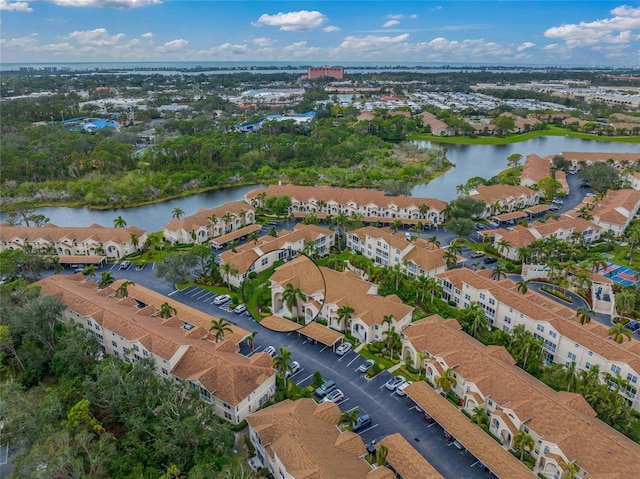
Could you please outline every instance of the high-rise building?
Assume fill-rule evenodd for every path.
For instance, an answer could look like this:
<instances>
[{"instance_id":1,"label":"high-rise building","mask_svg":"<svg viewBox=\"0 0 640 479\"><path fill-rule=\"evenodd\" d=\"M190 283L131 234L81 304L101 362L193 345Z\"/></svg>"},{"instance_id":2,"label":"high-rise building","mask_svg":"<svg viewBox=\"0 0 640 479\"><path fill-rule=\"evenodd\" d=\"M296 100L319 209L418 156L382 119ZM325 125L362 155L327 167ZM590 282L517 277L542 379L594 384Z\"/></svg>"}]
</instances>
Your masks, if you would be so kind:
<instances>
[{"instance_id":1,"label":"high-rise building","mask_svg":"<svg viewBox=\"0 0 640 479\"><path fill-rule=\"evenodd\" d=\"M325 77L331 77L341 81L344 77L344 67L332 67L325 65L321 67L309 67L308 72L308 79L313 79Z\"/></svg>"}]
</instances>

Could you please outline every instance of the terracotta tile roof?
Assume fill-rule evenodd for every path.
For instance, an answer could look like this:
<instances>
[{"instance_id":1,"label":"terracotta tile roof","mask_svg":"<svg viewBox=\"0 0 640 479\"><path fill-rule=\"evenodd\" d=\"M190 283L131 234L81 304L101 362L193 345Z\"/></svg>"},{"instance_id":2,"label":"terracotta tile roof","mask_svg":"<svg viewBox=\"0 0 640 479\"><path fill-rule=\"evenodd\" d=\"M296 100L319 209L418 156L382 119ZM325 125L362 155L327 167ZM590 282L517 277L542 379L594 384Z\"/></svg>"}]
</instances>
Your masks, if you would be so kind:
<instances>
[{"instance_id":1,"label":"terracotta tile roof","mask_svg":"<svg viewBox=\"0 0 640 479\"><path fill-rule=\"evenodd\" d=\"M239 229L217 237L209 241L214 244L224 244L237 239L243 236L259 231L261 228L261 226L257 224L252 224Z\"/></svg>"},{"instance_id":2,"label":"terracotta tile roof","mask_svg":"<svg viewBox=\"0 0 640 479\"><path fill-rule=\"evenodd\" d=\"M525 218L528 216L526 212L522 211L513 211L515 212L510 212L497 215L493 216L500 221L504 221L515 220Z\"/></svg>"},{"instance_id":3,"label":"terracotta tile roof","mask_svg":"<svg viewBox=\"0 0 640 479\"><path fill-rule=\"evenodd\" d=\"M39 227L13 226L3 222L0 226L0 241L5 241L9 242L16 238L21 239L26 239L31 245L40 240L47 242L62 242L67 241L71 247L74 242L82 243L92 240L99 243L106 243L110 242L119 243L130 243L131 239L131 234L136 234L140 239L147 231L133 226L128 226L124 228L109 227L105 227L95 224L88 227L62 227L49 223Z\"/></svg>"},{"instance_id":4,"label":"terracotta tile roof","mask_svg":"<svg viewBox=\"0 0 640 479\"><path fill-rule=\"evenodd\" d=\"M246 199L253 199L258 194L264 192L267 196L276 195L288 195L293 199L303 202L308 202L312 200L318 201L322 200L326 202L334 201L339 204L346 204L350 202L354 202L359 205L375 205L379 207L386 207L393 204L401 208L418 208L422 204L427 204L431 210L443 211L448 204L441 200L433 198L422 198L402 196L385 196L383 192L378 190L325 187L317 187L290 185L270 185L265 189L255 189L246 194Z\"/></svg>"},{"instance_id":5,"label":"terracotta tile roof","mask_svg":"<svg viewBox=\"0 0 640 479\"><path fill-rule=\"evenodd\" d=\"M100 256L92 255L88 256L76 255L58 255L58 259L61 264L72 264L76 263L93 264L98 264L104 261L108 258L105 256Z\"/></svg>"},{"instance_id":6,"label":"terracotta tile roof","mask_svg":"<svg viewBox=\"0 0 640 479\"><path fill-rule=\"evenodd\" d=\"M514 197L526 196L528 195L532 197L538 194L536 191L524 186L516 185L504 185L499 184L490 186L482 185L478 186L475 193L469 194L472 198L481 200L490 205L498 201Z\"/></svg>"},{"instance_id":7,"label":"terracotta tile roof","mask_svg":"<svg viewBox=\"0 0 640 479\"><path fill-rule=\"evenodd\" d=\"M611 159L617 162L627 161L634 162L640 160L640 153L617 153L595 152L561 152L562 156L569 161L585 161L589 162L606 161Z\"/></svg>"},{"instance_id":8,"label":"terracotta tile roof","mask_svg":"<svg viewBox=\"0 0 640 479\"><path fill-rule=\"evenodd\" d=\"M273 331L282 332L289 332L299 330L302 326L294 322L278 316L271 315L262 319L259 324L264 327Z\"/></svg>"},{"instance_id":9,"label":"terracotta tile roof","mask_svg":"<svg viewBox=\"0 0 640 479\"><path fill-rule=\"evenodd\" d=\"M406 239L404 235L396 235L385 229L368 226L367 226L349 231L349 235L357 236L360 240L365 241L367 237L384 240L388 244L394 248L403 250L412 244Z\"/></svg>"},{"instance_id":10,"label":"terracotta tile roof","mask_svg":"<svg viewBox=\"0 0 640 479\"><path fill-rule=\"evenodd\" d=\"M332 403L316 404L313 399L304 398L296 401L286 400L248 416L247 420L251 428L259 434L261 442L271 457L277 456L292 477L315 479L354 479L376 477L386 477L377 475L371 476L372 467L362 458L366 453L363 441L358 435L351 432L341 432L336 428L341 412L338 406Z\"/></svg>"},{"instance_id":11,"label":"terracotta tile roof","mask_svg":"<svg viewBox=\"0 0 640 479\"><path fill-rule=\"evenodd\" d=\"M332 346L343 338L344 335L327 327L312 321L299 330L300 333L328 346Z\"/></svg>"},{"instance_id":12,"label":"terracotta tile roof","mask_svg":"<svg viewBox=\"0 0 640 479\"><path fill-rule=\"evenodd\" d=\"M279 267L271 277L271 281L283 285L290 282L301 289L308 297L317 292L323 295L325 305L348 305L354 309L352 317L361 319L370 326L377 324L382 325L385 316L390 315L399 320L412 312L412 307L385 297L377 295L377 286L359 278L351 271L340 272L324 267L319 268L305 257L299 257Z\"/></svg>"},{"instance_id":13,"label":"terracotta tile roof","mask_svg":"<svg viewBox=\"0 0 640 479\"><path fill-rule=\"evenodd\" d=\"M188 232L210 224L212 223L208 218L215 215L221 223L224 215L228 213L235 216L239 215L240 211L250 212L254 212L254 208L245 202L237 201L232 202L227 202L222 205L215 208L207 209L200 209L193 215L187 216L180 218L174 218L162 228L171 231L177 231L181 229Z\"/></svg>"},{"instance_id":14,"label":"terracotta tile roof","mask_svg":"<svg viewBox=\"0 0 640 479\"><path fill-rule=\"evenodd\" d=\"M591 214L595 220L605 221L609 223L624 225L630 220L630 214L637 209L640 204L640 191L632 189L625 189L621 190L609 190L604 198L598 202L594 204Z\"/></svg>"},{"instance_id":15,"label":"terracotta tile roof","mask_svg":"<svg viewBox=\"0 0 640 479\"><path fill-rule=\"evenodd\" d=\"M590 229L593 230L602 230L602 227L590 221L580 218L572 218L564 215L557 219L549 218L545 222L535 221L528 226L533 229L543 236L548 236L562 229L567 230L571 230L582 233Z\"/></svg>"},{"instance_id":16,"label":"terracotta tile roof","mask_svg":"<svg viewBox=\"0 0 640 479\"><path fill-rule=\"evenodd\" d=\"M84 316L90 316L105 329L131 341L138 341L152 353L168 361L172 359L178 361L171 373L185 379L197 379L218 398L229 404L235 405L276 373L270 365L265 365L253 358L248 358L237 353L237 343L248 336L249 332L234 325L221 342L215 344L209 329L213 317L181 303L169 302L177 311L175 316L164 320L157 315L161 304L168 301L165 296L138 285L128 287L129 298L117 298L114 291L123 280L116 282L109 288L97 290L95 281L80 282L84 276L79 274L71 277L63 275L52 276L37 282L44 294L60 295L70 309ZM189 330L184 329L185 321L195 327ZM148 306L140 309L138 301ZM260 352L255 356L269 356Z\"/></svg>"},{"instance_id":17,"label":"terracotta tile roof","mask_svg":"<svg viewBox=\"0 0 640 479\"><path fill-rule=\"evenodd\" d=\"M417 404L426 411L441 425L460 441L465 448L492 471L498 478L518 479L522 478L531 479L537 477L529 469L480 428L473 423L444 398L424 382L420 381L411 384L405 390L408 396Z\"/></svg>"},{"instance_id":18,"label":"terracotta tile roof","mask_svg":"<svg viewBox=\"0 0 640 479\"><path fill-rule=\"evenodd\" d=\"M378 443L388 448L386 459L393 469L398 472L403 479L444 479L442 475L407 441L398 433L395 433L385 437Z\"/></svg>"},{"instance_id":19,"label":"terracotta tile roof","mask_svg":"<svg viewBox=\"0 0 640 479\"><path fill-rule=\"evenodd\" d=\"M366 479L396 479L395 474L389 469L385 467L378 467L371 471L366 477Z\"/></svg>"},{"instance_id":20,"label":"terracotta tile roof","mask_svg":"<svg viewBox=\"0 0 640 479\"><path fill-rule=\"evenodd\" d=\"M551 161L547 158L543 158L535 154L530 154L526 157L521 176L522 180L528 179L536 183L542 178L551 176Z\"/></svg>"}]
</instances>

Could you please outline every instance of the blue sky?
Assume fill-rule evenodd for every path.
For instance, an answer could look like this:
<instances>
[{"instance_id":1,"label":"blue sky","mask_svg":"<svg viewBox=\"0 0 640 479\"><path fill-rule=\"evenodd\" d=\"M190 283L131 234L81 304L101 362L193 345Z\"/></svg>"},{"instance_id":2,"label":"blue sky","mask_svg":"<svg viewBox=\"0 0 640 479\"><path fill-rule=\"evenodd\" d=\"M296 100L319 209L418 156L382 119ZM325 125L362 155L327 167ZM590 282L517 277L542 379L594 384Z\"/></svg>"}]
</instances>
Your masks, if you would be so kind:
<instances>
[{"instance_id":1,"label":"blue sky","mask_svg":"<svg viewBox=\"0 0 640 479\"><path fill-rule=\"evenodd\" d=\"M454 62L549 65L640 65L640 2L578 1L549 0L545 1L450 0L440 1L308 1L244 0L211 1L157 0L0 0L0 58L2 62L210 61L273 61L345 63L362 61L377 62Z\"/></svg>"}]
</instances>

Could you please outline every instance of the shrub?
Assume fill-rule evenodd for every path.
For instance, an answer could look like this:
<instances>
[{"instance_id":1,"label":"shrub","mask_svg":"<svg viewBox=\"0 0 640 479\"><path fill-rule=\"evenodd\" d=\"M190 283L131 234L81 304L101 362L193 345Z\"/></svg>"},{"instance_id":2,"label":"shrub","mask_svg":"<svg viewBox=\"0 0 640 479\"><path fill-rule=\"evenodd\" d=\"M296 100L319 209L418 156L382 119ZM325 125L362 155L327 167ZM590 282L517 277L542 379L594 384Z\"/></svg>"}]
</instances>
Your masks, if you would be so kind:
<instances>
[{"instance_id":1,"label":"shrub","mask_svg":"<svg viewBox=\"0 0 640 479\"><path fill-rule=\"evenodd\" d=\"M381 372L385 369L384 365L383 365L378 362L376 362L370 369L366 374L366 378L371 378L375 376Z\"/></svg>"},{"instance_id":2,"label":"shrub","mask_svg":"<svg viewBox=\"0 0 640 479\"><path fill-rule=\"evenodd\" d=\"M380 349L375 345L373 344L369 344L368 347L367 347L370 352L374 354L380 353Z\"/></svg>"},{"instance_id":3,"label":"shrub","mask_svg":"<svg viewBox=\"0 0 640 479\"><path fill-rule=\"evenodd\" d=\"M248 278L251 279L255 279L257 277L257 273L254 271L253 271L249 273Z\"/></svg>"},{"instance_id":4,"label":"shrub","mask_svg":"<svg viewBox=\"0 0 640 479\"><path fill-rule=\"evenodd\" d=\"M565 301L569 303L573 303L573 299L568 296L564 294L560 291L546 286L541 286L541 290L556 297Z\"/></svg>"}]
</instances>

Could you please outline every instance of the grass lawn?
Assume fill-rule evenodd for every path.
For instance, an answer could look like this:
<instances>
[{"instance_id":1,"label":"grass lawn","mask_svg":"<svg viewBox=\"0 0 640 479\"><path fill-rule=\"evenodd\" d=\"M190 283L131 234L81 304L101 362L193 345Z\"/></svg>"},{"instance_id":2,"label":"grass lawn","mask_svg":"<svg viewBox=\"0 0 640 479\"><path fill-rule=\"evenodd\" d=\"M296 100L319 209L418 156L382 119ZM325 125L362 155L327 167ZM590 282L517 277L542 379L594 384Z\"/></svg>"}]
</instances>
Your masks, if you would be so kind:
<instances>
[{"instance_id":1,"label":"grass lawn","mask_svg":"<svg viewBox=\"0 0 640 479\"><path fill-rule=\"evenodd\" d=\"M568 129L550 125L546 130L540 131L536 131L520 134L512 134L505 137L481 136L473 138L467 136L449 137L442 137L429 134L413 134L408 137L409 140L422 140L440 143L462 144L473 145L497 145L517 143L545 136L565 136L584 139L616 142L633 143L640 143L640 137L636 136L601 136L577 132L572 131Z\"/></svg>"},{"instance_id":2,"label":"grass lawn","mask_svg":"<svg viewBox=\"0 0 640 479\"><path fill-rule=\"evenodd\" d=\"M389 369L390 367L394 366L399 363L397 361L393 362L385 357L379 357L378 354L375 354L369 351L366 346L361 349L359 354L366 359L371 359L384 366L385 369Z\"/></svg>"}]
</instances>

